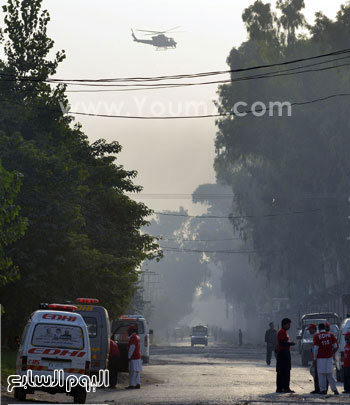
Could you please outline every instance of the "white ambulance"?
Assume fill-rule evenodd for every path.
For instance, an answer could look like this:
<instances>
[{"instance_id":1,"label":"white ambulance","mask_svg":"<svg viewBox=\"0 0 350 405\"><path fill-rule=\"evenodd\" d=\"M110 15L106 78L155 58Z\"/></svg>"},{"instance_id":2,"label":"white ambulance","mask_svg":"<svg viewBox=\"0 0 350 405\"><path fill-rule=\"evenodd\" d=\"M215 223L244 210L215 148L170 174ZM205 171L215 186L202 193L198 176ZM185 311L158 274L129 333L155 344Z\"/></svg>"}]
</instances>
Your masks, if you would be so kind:
<instances>
[{"instance_id":1,"label":"white ambulance","mask_svg":"<svg viewBox=\"0 0 350 405\"><path fill-rule=\"evenodd\" d=\"M74 403L86 403L86 389L78 384L68 393L66 387L66 381L69 376L77 376L76 380L83 375L89 375L90 369L90 347L87 327L81 315L75 312L77 306L56 304L41 304L42 309L32 313L22 335L16 363L16 376L28 375L29 369L34 379L40 376L50 379L60 379L58 385L50 387L43 386L39 387L26 386L27 388L19 387L15 388L15 398L24 401L27 394L33 393L38 390L44 391L54 394L60 392L66 393L74 397Z\"/></svg>"}]
</instances>

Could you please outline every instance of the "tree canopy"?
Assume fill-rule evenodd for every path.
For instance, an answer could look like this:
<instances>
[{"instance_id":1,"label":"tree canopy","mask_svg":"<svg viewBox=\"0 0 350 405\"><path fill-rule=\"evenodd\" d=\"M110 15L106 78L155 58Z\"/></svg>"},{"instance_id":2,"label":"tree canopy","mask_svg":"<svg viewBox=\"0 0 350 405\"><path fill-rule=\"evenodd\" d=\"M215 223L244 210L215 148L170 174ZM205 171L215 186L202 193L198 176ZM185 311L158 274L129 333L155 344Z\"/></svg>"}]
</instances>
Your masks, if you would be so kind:
<instances>
[{"instance_id":1,"label":"tree canopy","mask_svg":"<svg viewBox=\"0 0 350 405\"><path fill-rule=\"evenodd\" d=\"M116 141L109 143L102 139L91 144L79 124L75 124L72 118L62 114L58 103L68 104L64 85L52 86L44 82L55 73L57 66L65 57L64 52L57 52L52 60L48 59L54 46L54 41L47 37L47 28L50 18L47 11L41 11L42 0L10 0L3 8L5 15L5 27L3 31L5 59L0 62L2 84L0 88L0 158L4 166L10 173L16 171L22 174L22 188L14 187L22 216L28 218L28 227L24 236L11 245L10 256L19 270L19 278L0 289L0 293L6 312L3 321L10 333L20 332L23 318L41 302L72 300L78 296L97 296L113 317L120 314L127 306L135 291L139 267L144 260L162 257L155 239L140 229L146 226L152 211L143 204L135 202L127 196L125 192L139 192L142 188L133 183L137 173L118 164L117 158L122 146ZM7 183L13 181L12 175L7 173Z\"/></svg>"},{"instance_id":2,"label":"tree canopy","mask_svg":"<svg viewBox=\"0 0 350 405\"><path fill-rule=\"evenodd\" d=\"M234 221L234 227L246 237L257 252L251 259L258 273L266 277L297 305L313 293L337 285L348 285L349 262L348 257L348 206L350 166L348 157L350 152L349 129L349 99L335 99L292 109L292 117L266 114L260 117L223 118L217 121L216 154L215 169L219 179L232 187L234 195L234 214L246 217ZM233 48L226 61L231 69L279 62L317 55L348 48L350 4L342 6L334 22L319 12L313 25L308 25L302 13L304 0L279 0L275 12L270 5L258 0L244 11L243 18L250 38L238 48ZM349 68L340 67L321 71L312 68L308 73L258 79L226 84L219 87L220 102L219 109L224 113L231 111L237 101L245 101L249 106L256 101L270 102L279 101L299 102L312 100L339 93L349 92ZM331 61L322 60L324 67L331 67L342 63ZM282 72L286 69L281 67L269 71ZM291 67L301 67L300 63Z\"/></svg>"}]
</instances>

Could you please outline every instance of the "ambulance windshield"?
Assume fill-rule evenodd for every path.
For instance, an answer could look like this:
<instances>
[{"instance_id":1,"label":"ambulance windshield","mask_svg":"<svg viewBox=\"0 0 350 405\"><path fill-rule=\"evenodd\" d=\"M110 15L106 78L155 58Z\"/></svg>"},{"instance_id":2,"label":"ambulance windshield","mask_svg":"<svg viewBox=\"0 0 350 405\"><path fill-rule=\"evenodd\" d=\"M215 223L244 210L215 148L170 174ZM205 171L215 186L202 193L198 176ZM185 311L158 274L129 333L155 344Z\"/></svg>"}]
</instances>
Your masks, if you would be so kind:
<instances>
[{"instance_id":1,"label":"ambulance windshield","mask_svg":"<svg viewBox=\"0 0 350 405\"><path fill-rule=\"evenodd\" d=\"M84 343L83 332L81 328L77 326L70 326L59 324L45 324L41 323L37 324L34 330L32 338L32 346L48 347L59 348L76 349L80 350L84 348Z\"/></svg>"}]
</instances>

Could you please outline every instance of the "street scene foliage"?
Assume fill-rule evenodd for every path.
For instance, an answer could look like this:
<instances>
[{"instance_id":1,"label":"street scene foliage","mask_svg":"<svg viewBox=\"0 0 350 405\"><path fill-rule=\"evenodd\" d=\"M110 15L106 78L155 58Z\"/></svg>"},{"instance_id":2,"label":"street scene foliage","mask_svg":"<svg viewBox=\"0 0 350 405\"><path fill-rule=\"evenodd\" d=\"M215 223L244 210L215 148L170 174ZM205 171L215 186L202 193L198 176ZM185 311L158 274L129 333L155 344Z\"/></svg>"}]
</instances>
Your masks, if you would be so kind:
<instances>
[{"instance_id":1,"label":"street scene foliage","mask_svg":"<svg viewBox=\"0 0 350 405\"><path fill-rule=\"evenodd\" d=\"M68 106L64 85L53 86L47 83L48 77L56 73L57 66L66 58L63 50L50 57L55 42L47 36L47 28L50 18L48 12L41 10L42 0L10 0L3 8L5 15L5 29L0 33L6 57L0 63L2 77L18 78L3 80L0 90L0 124L1 198L0 223L7 225L2 230L0 242L1 278L0 295L5 311L2 328L13 336L21 332L25 318L43 302L63 302L80 296L97 297L108 310L111 316L118 316L124 311L135 291L139 267L144 260L161 257L161 253L155 239L140 229L147 226L152 211L143 204L131 200L125 193L142 191L134 182L137 173L118 164L117 156L122 146L116 141L109 143L102 139L90 143L79 124L61 113L60 104ZM9 265L16 269L16 276L9 279Z\"/></svg>"},{"instance_id":2,"label":"street scene foliage","mask_svg":"<svg viewBox=\"0 0 350 405\"><path fill-rule=\"evenodd\" d=\"M349 111L347 104L339 98L302 107L294 106L290 118L285 111L280 118L276 112L272 118L268 112L260 118L249 115L245 117L219 119L217 123L216 152L215 167L218 179L231 187L234 195L233 214L242 217L234 220L234 229L243 235L255 252L251 257L257 274L265 276L271 283L270 291L277 290L279 296L287 296L295 306L301 305L311 297L330 288L337 294L348 287L349 262L348 251L349 176L350 172ZM270 5L258 0L244 11L243 18L248 34L248 40L230 52L227 62L231 69L282 62L335 51L348 48L350 4L343 5L333 22L321 13L317 13L314 25L307 24L303 15L304 0L279 0L275 11ZM336 69L314 70L348 63L346 58L338 61L319 64L311 63L307 73L265 78L221 85L218 91L220 98L219 110L223 113L231 111L236 102L243 100L250 104L258 100L267 103L271 101L294 102L307 101L342 93L349 85L349 69L343 66ZM296 73L299 63L285 68L277 68L275 72L293 68Z\"/></svg>"}]
</instances>

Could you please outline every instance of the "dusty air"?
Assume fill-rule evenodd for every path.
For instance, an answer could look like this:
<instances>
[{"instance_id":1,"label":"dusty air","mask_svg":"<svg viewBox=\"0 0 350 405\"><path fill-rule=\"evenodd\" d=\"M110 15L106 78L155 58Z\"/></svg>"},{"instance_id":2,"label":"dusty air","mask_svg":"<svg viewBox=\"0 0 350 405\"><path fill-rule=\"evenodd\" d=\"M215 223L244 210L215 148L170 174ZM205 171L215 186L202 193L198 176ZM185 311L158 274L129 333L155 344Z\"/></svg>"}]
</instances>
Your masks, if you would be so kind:
<instances>
[{"instance_id":1,"label":"dusty air","mask_svg":"<svg viewBox=\"0 0 350 405\"><path fill-rule=\"evenodd\" d=\"M350 135L350 0L147 0L59 0L3 0L0 10L0 249L1 403L5 405L31 404L220 405L327 405L350 404Z\"/></svg>"}]
</instances>

